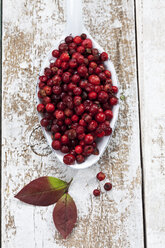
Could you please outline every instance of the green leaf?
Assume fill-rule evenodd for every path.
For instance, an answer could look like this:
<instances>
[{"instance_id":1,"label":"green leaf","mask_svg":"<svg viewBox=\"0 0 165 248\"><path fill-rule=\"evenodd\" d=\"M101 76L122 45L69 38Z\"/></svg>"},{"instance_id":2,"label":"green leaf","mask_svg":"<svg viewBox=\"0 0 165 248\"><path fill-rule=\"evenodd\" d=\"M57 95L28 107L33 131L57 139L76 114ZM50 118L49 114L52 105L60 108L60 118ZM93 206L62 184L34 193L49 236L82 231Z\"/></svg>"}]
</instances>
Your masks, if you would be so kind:
<instances>
[{"instance_id":1,"label":"green leaf","mask_svg":"<svg viewBox=\"0 0 165 248\"><path fill-rule=\"evenodd\" d=\"M15 197L24 202L30 204L40 206L47 206L53 204L59 200L68 190L70 183L68 183L57 178L52 177L48 177L44 176L46 177L41 177L37 179L34 180L28 184L20 191L18 193Z\"/></svg>"},{"instance_id":2,"label":"green leaf","mask_svg":"<svg viewBox=\"0 0 165 248\"><path fill-rule=\"evenodd\" d=\"M64 238L66 238L71 232L75 225L77 218L77 209L74 201L71 196L67 193L63 195L57 203L53 211L53 217L54 223L57 229L63 237Z\"/></svg>"}]
</instances>

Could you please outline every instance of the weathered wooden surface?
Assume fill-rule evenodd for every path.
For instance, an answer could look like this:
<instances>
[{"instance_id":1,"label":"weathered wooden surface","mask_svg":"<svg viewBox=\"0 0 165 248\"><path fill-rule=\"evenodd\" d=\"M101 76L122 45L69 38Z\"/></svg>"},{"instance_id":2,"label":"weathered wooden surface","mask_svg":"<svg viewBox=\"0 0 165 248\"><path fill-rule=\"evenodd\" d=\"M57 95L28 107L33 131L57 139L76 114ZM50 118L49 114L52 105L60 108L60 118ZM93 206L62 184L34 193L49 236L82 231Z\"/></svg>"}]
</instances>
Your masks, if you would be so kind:
<instances>
[{"instance_id":1,"label":"weathered wooden surface","mask_svg":"<svg viewBox=\"0 0 165 248\"><path fill-rule=\"evenodd\" d=\"M60 38L65 24L63 8L65 1L55 0L50 1L42 0L5 0L3 4L3 114L2 118L3 124L2 188L3 194L2 208L3 212L3 231L2 240L4 248L42 248L58 247L95 248L126 248L143 247L143 229L141 183L141 166L140 162L137 87L134 14L134 0L119 0L93 1L85 0L83 4L84 21L87 28L95 39L109 52L116 68L120 84L121 93L125 95L125 100L120 103L119 121L110 143L103 157L96 166L82 171L75 171L60 165L53 154L46 156L40 156L33 152L29 144L29 138L33 130L38 124L35 102L35 88L36 80L43 58L52 46L55 40ZM70 189L70 193L76 202L78 209L78 221L74 230L67 240L62 240L60 236L54 227L52 217L53 206L44 208L27 205L20 202L13 197L24 185L33 179L47 175L55 176L67 180L74 176L74 180ZM107 174L107 180L111 180L113 184L113 190L108 193L103 193L99 199L93 198L92 193L93 189L99 185L95 178L96 173L101 170ZM100 183L101 189L104 184Z\"/></svg>"},{"instance_id":2,"label":"weathered wooden surface","mask_svg":"<svg viewBox=\"0 0 165 248\"><path fill-rule=\"evenodd\" d=\"M141 111L142 142L144 173L145 203L146 227L146 233L148 248L165 248L165 166L165 91L164 83L165 79L165 25L164 27L165 19L165 0L156 1L148 0L144 0L142 1L137 1L137 19L139 67L139 78Z\"/></svg>"}]
</instances>

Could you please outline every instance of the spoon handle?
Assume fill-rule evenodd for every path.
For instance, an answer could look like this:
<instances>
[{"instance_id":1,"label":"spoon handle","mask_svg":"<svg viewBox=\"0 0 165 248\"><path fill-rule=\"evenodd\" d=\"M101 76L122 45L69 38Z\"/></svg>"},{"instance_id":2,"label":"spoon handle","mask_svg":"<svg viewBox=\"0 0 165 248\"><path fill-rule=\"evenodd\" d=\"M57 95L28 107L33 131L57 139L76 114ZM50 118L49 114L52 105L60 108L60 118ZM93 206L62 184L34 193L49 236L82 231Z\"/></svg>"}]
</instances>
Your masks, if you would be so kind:
<instances>
[{"instance_id":1,"label":"spoon handle","mask_svg":"<svg viewBox=\"0 0 165 248\"><path fill-rule=\"evenodd\" d=\"M66 0L66 14L67 14L66 33L68 36L69 34L76 35L80 35L82 32L82 0Z\"/></svg>"}]
</instances>

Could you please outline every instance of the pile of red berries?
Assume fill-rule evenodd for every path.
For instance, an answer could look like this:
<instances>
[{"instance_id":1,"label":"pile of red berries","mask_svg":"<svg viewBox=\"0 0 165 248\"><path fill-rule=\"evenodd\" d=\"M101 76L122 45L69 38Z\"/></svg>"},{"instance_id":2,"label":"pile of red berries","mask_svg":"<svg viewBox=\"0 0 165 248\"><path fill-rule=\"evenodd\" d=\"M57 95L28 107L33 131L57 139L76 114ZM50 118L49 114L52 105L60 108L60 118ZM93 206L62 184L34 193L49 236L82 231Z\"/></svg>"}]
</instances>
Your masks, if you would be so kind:
<instances>
[{"instance_id":1,"label":"pile of red berries","mask_svg":"<svg viewBox=\"0 0 165 248\"><path fill-rule=\"evenodd\" d=\"M63 159L64 163L68 165L74 164L75 160L79 163L83 163L86 157L92 154L98 155L99 153L97 146L97 139L105 136L109 136L112 132L110 125L110 121L113 116L112 107L117 104L118 100L115 95L118 91L117 87L112 85L111 72L107 70L103 62L109 59L106 52L99 53L98 49L93 48L92 41L87 38L86 34L82 34L81 36L71 37L73 36L67 36L64 42L59 45L58 50L52 50L52 56L57 59L49 65L51 66L44 69L44 75L39 77L39 87L38 96L41 102L37 107L38 112L43 113L43 118L41 121L41 125L52 134L52 148L66 154Z\"/></svg>"}]
</instances>

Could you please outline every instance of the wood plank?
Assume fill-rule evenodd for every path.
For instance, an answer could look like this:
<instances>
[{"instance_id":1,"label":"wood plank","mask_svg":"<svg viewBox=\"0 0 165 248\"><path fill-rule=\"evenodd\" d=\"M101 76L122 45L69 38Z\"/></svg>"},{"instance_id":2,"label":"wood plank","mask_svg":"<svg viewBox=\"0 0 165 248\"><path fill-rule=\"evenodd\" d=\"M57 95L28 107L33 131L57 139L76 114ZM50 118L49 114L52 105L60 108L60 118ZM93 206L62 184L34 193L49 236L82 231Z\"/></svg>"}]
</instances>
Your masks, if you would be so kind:
<instances>
[{"instance_id":1,"label":"wood plank","mask_svg":"<svg viewBox=\"0 0 165 248\"><path fill-rule=\"evenodd\" d=\"M143 229L141 187L141 171L139 141L139 129L136 66L134 12L134 0L121 0L93 1L85 0L83 6L85 25L96 40L110 53L118 74L121 93L125 95L125 100L121 102L119 120L111 141L104 155L97 165L83 171L74 171L60 165L53 154L49 154L49 150L46 150L47 156L37 156L40 152L37 145L32 146L38 150L33 153L29 145L29 138L32 132L38 124L35 102L35 90L36 78L45 55L53 45L55 39L60 39L65 23L63 9L64 1L54 0L50 1L42 0L5 0L3 4L3 115L2 119L3 131L3 151L2 162L3 174L2 181L3 199L2 203L3 211L3 232L2 239L4 247L9 248L17 247L32 248L66 247L103 248L126 248L143 247ZM78 208L78 221L74 230L67 240L63 240L55 229L52 220L53 205L45 208L26 205L13 198L14 194L32 179L46 175L56 176L68 181L74 175L74 180L69 192L73 196ZM113 190L108 193L103 193L99 199L94 198L92 194L93 189L98 186L95 176L101 170L105 172L108 180L113 182ZM45 145L36 129L33 135L33 143L38 136L42 145L42 149L45 149ZM103 182L99 185L103 189Z\"/></svg>"},{"instance_id":2,"label":"wood plank","mask_svg":"<svg viewBox=\"0 0 165 248\"><path fill-rule=\"evenodd\" d=\"M138 45L139 79L140 91L141 113L142 140L144 172L145 200L146 225L147 243L147 248L163 248L165 245L165 216L164 212L165 206L165 158L164 154L165 148L165 100L164 102L165 94L165 89L164 85L165 75L165 29L164 25L165 21L165 1L162 0L158 1L145 0L141 1L136 1L137 9L137 29Z\"/></svg>"}]
</instances>

